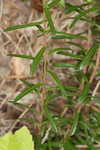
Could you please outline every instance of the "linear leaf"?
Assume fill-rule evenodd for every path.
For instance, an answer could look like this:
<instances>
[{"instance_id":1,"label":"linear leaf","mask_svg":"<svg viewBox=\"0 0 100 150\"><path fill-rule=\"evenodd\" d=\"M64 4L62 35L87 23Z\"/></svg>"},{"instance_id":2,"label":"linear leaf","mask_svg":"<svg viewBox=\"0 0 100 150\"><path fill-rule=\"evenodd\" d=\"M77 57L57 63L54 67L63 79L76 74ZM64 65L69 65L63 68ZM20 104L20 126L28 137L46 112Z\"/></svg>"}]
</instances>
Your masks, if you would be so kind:
<instances>
[{"instance_id":1,"label":"linear leaf","mask_svg":"<svg viewBox=\"0 0 100 150\"><path fill-rule=\"evenodd\" d=\"M25 80L19 80L22 81L26 86L31 87L35 85Z\"/></svg>"},{"instance_id":2,"label":"linear leaf","mask_svg":"<svg viewBox=\"0 0 100 150\"><path fill-rule=\"evenodd\" d=\"M84 19L81 17L85 16L84 18L89 18L82 14L80 14L75 17L70 25L70 28L72 28L78 21Z\"/></svg>"},{"instance_id":3,"label":"linear leaf","mask_svg":"<svg viewBox=\"0 0 100 150\"><path fill-rule=\"evenodd\" d=\"M51 1L48 5L48 7L49 9L53 7L58 4L61 0L55 0Z\"/></svg>"},{"instance_id":4,"label":"linear leaf","mask_svg":"<svg viewBox=\"0 0 100 150\"><path fill-rule=\"evenodd\" d=\"M90 4L86 3L81 5L73 5L69 3L66 2L65 5L65 9L66 7L65 13L68 13L66 14L71 13L75 11L79 13L83 12L83 10L82 9L86 6Z\"/></svg>"},{"instance_id":5,"label":"linear leaf","mask_svg":"<svg viewBox=\"0 0 100 150\"><path fill-rule=\"evenodd\" d=\"M77 99L78 104L77 102L78 105L85 101L88 96L90 88L90 84L87 83L83 90L79 96L78 101Z\"/></svg>"},{"instance_id":6,"label":"linear leaf","mask_svg":"<svg viewBox=\"0 0 100 150\"><path fill-rule=\"evenodd\" d=\"M96 11L100 11L100 6L96 6L98 7L94 7L87 9L85 13L95 12Z\"/></svg>"},{"instance_id":7,"label":"linear leaf","mask_svg":"<svg viewBox=\"0 0 100 150\"><path fill-rule=\"evenodd\" d=\"M40 22L34 22L29 24L25 24L21 25L11 26L5 29L4 28L4 32L12 31L18 29L31 27L39 25L43 23L43 21L38 21Z\"/></svg>"},{"instance_id":8,"label":"linear leaf","mask_svg":"<svg viewBox=\"0 0 100 150\"><path fill-rule=\"evenodd\" d=\"M64 0L60 0L59 5L60 6L64 8L65 8L65 1Z\"/></svg>"},{"instance_id":9,"label":"linear leaf","mask_svg":"<svg viewBox=\"0 0 100 150\"><path fill-rule=\"evenodd\" d=\"M48 21L48 24L52 33L54 33L56 31L54 25L53 20L52 22L51 14L49 8L45 7L44 10L46 17Z\"/></svg>"},{"instance_id":10,"label":"linear leaf","mask_svg":"<svg viewBox=\"0 0 100 150\"><path fill-rule=\"evenodd\" d=\"M30 59L34 59L35 58L31 56L27 56L22 54L9 54L6 56L12 56L22 58Z\"/></svg>"},{"instance_id":11,"label":"linear leaf","mask_svg":"<svg viewBox=\"0 0 100 150\"><path fill-rule=\"evenodd\" d=\"M79 89L77 87L64 85L64 88L67 90L73 91L77 91Z\"/></svg>"},{"instance_id":12,"label":"linear leaf","mask_svg":"<svg viewBox=\"0 0 100 150\"><path fill-rule=\"evenodd\" d=\"M73 64L63 63L53 63L53 66L58 67L68 67L72 68L77 69L77 64Z\"/></svg>"},{"instance_id":13,"label":"linear leaf","mask_svg":"<svg viewBox=\"0 0 100 150\"><path fill-rule=\"evenodd\" d=\"M87 15L88 13L93 12L100 10L100 7L93 7L95 8L90 8L84 11L81 10L79 13L72 22L70 26L71 29L75 24L76 22L80 20L84 20L88 22L89 21L89 22L89 23L94 24L98 26L100 26L94 22L90 20L90 21L89 20L89 17ZM82 18L83 17L85 18ZM88 19L87 20L87 18L88 18Z\"/></svg>"},{"instance_id":14,"label":"linear leaf","mask_svg":"<svg viewBox=\"0 0 100 150\"><path fill-rule=\"evenodd\" d=\"M73 58L81 60L83 57L84 56L73 55L75 54L63 52L59 51L61 52L56 53L58 54L66 56L69 56Z\"/></svg>"},{"instance_id":15,"label":"linear leaf","mask_svg":"<svg viewBox=\"0 0 100 150\"><path fill-rule=\"evenodd\" d=\"M48 113L48 109L49 108L45 107L45 111L48 118L50 122L52 127L55 131L56 133L57 131L57 127L55 122L53 118L53 113L52 115L49 111Z\"/></svg>"},{"instance_id":16,"label":"linear leaf","mask_svg":"<svg viewBox=\"0 0 100 150\"><path fill-rule=\"evenodd\" d=\"M78 112L76 112L74 118L72 128L71 135L73 136L75 133L77 129L79 119L80 113Z\"/></svg>"},{"instance_id":17,"label":"linear leaf","mask_svg":"<svg viewBox=\"0 0 100 150\"><path fill-rule=\"evenodd\" d=\"M76 149L75 145L74 145L72 140L70 136L69 138L68 135L66 141L64 144L64 150L76 150Z\"/></svg>"},{"instance_id":18,"label":"linear leaf","mask_svg":"<svg viewBox=\"0 0 100 150\"><path fill-rule=\"evenodd\" d=\"M44 85L42 83L38 83L38 84L32 86L24 89L21 93L17 95L13 102L14 103L18 102L19 100L28 94L32 92L32 91L38 89L36 88L40 88L40 86Z\"/></svg>"},{"instance_id":19,"label":"linear leaf","mask_svg":"<svg viewBox=\"0 0 100 150\"><path fill-rule=\"evenodd\" d=\"M65 50L71 50L71 48L55 48L51 50L50 49L49 54L50 54L54 53Z\"/></svg>"},{"instance_id":20,"label":"linear leaf","mask_svg":"<svg viewBox=\"0 0 100 150\"><path fill-rule=\"evenodd\" d=\"M40 25L36 25L36 26L39 30L41 32L45 32L44 28L39 24Z\"/></svg>"},{"instance_id":21,"label":"linear leaf","mask_svg":"<svg viewBox=\"0 0 100 150\"><path fill-rule=\"evenodd\" d=\"M40 63L40 62L42 59L46 48L44 46L43 49L42 47L36 56L35 56L33 61L31 65L31 73L33 76L33 74L37 69L37 68Z\"/></svg>"},{"instance_id":22,"label":"linear leaf","mask_svg":"<svg viewBox=\"0 0 100 150\"><path fill-rule=\"evenodd\" d=\"M67 43L76 47L80 48L80 50L81 50L83 54L85 54L85 50L86 51L84 47L80 44L75 42L70 41L68 42Z\"/></svg>"},{"instance_id":23,"label":"linear leaf","mask_svg":"<svg viewBox=\"0 0 100 150\"><path fill-rule=\"evenodd\" d=\"M86 37L82 36L79 34L73 34L60 32L56 32L55 35L52 36L53 39L75 39L86 40Z\"/></svg>"},{"instance_id":24,"label":"linear leaf","mask_svg":"<svg viewBox=\"0 0 100 150\"><path fill-rule=\"evenodd\" d=\"M52 77L61 91L64 97L68 97L67 96L66 90L65 90L63 85L62 84L60 80L56 74L56 73L53 72L49 70L48 72Z\"/></svg>"},{"instance_id":25,"label":"linear leaf","mask_svg":"<svg viewBox=\"0 0 100 150\"><path fill-rule=\"evenodd\" d=\"M94 56L98 49L99 45L98 44L94 44L87 52L86 56L84 58L81 62L79 66L79 69L83 69L84 66L89 64L90 61L93 56Z\"/></svg>"}]
</instances>

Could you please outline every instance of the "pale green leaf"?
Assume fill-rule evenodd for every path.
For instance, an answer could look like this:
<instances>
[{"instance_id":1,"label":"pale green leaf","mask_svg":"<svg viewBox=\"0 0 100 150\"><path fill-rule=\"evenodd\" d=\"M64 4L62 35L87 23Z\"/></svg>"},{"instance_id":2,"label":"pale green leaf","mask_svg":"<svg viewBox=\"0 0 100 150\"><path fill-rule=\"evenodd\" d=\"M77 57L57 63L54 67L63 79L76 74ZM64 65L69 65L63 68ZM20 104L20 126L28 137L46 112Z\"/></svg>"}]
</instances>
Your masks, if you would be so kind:
<instances>
[{"instance_id":1,"label":"pale green leaf","mask_svg":"<svg viewBox=\"0 0 100 150\"><path fill-rule=\"evenodd\" d=\"M12 134L12 132L7 133L7 134L0 138L0 150L34 150L34 144L32 140L32 136L27 128L28 127L22 127L22 128L15 132L15 134Z\"/></svg>"}]
</instances>

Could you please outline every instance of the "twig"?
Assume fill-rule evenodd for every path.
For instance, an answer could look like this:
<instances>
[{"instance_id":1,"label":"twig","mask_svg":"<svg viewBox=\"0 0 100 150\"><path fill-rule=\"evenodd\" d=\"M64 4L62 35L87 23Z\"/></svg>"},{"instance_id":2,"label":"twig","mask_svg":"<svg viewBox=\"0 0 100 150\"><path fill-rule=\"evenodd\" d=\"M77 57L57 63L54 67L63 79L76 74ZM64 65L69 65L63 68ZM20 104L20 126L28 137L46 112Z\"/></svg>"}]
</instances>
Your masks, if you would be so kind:
<instances>
[{"instance_id":1,"label":"twig","mask_svg":"<svg viewBox=\"0 0 100 150\"><path fill-rule=\"evenodd\" d=\"M0 22L2 17L3 11L3 0L0 0Z\"/></svg>"},{"instance_id":2,"label":"twig","mask_svg":"<svg viewBox=\"0 0 100 150\"><path fill-rule=\"evenodd\" d=\"M92 96L95 96L98 89L100 85L100 79L96 85L95 89L93 91Z\"/></svg>"},{"instance_id":3,"label":"twig","mask_svg":"<svg viewBox=\"0 0 100 150\"><path fill-rule=\"evenodd\" d=\"M9 33L8 35L6 31L5 33L1 27L0 28L0 32L5 35L8 39L14 46L19 53L20 48L19 50L19 47L16 46L16 44L10 36Z\"/></svg>"},{"instance_id":4,"label":"twig","mask_svg":"<svg viewBox=\"0 0 100 150\"><path fill-rule=\"evenodd\" d=\"M50 130L51 130L51 127L49 127L46 132L46 133L41 142L41 144L45 143L48 138Z\"/></svg>"},{"instance_id":5,"label":"twig","mask_svg":"<svg viewBox=\"0 0 100 150\"><path fill-rule=\"evenodd\" d=\"M14 95L14 93L18 87L18 86L17 84L13 91L10 97L6 97L2 102L0 105L0 110L2 108L5 103L7 103L8 99Z\"/></svg>"},{"instance_id":6,"label":"twig","mask_svg":"<svg viewBox=\"0 0 100 150\"><path fill-rule=\"evenodd\" d=\"M2 77L4 78L0 77L0 80L10 80L23 79L33 79L33 76L23 75L11 75L13 76Z\"/></svg>"},{"instance_id":7,"label":"twig","mask_svg":"<svg viewBox=\"0 0 100 150\"><path fill-rule=\"evenodd\" d=\"M88 145L76 145L77 148L88 148ZM93 146L96 148L100 148L100 144L94 144Z\"/></svg>"},{"instance_id":8,"label":"twig","mask_svg":"<svg viewBox=\"0 0 100 150\"><path fill-rule=\"evenodd\" d=\"M32 104L33 106L33 100L32 102L29 106L29 107L24 110L24 111L17 119L13 124L11 127L9 131L12 131L15 127L16 125L20 120L29 110L30 107L31 109Z\"/></svg>"}]
</instances>

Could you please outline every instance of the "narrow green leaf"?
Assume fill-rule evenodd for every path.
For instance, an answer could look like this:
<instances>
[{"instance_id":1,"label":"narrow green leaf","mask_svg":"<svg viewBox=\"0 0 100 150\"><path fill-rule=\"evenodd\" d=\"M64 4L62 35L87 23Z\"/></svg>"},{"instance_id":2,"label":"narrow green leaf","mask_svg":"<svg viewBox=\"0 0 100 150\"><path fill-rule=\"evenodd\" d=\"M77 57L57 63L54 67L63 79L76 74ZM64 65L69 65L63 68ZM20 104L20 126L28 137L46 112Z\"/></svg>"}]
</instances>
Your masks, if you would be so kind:
<instances>
[{"instance_id":1,"label":"narrow green leaf","mask_svg":"<svg viewBox=\"0 0 100 150\"><path fill-rule=\"evenodd\" d=\"M98 7L94 7L87 9L85 13L96 12L96 11L100 11L100 6L96 6Z\"/></svg>"},{"instance_id":2,"label":"narrow green leaf","mask_svg":"<svg viewBox=\"0 0 100 150\"><path fill-rule=\"evenodd\" d=\"M50 93L49 95L49 92L45 100L45 105L46 107L49 103L49 102L53 100L57 97L59 97L59 96L58 92L57 94L52 94Z\"/></svg>"},{"instance_id":3,"label":"narrow green leaf","mask_svg":"<svg viewBox=\"0 0 100 150\"><path fill-rule=\"evenodd\" d=\"M48 113L48 109L49 108L45 107L46 116L47 116L50 122L52 127L55 131L56 133L57 131L57 127L55 122L53 118L53 113L52 115L49 111Z\"/></svg>"},{"instance_id":4,"label":"narrow green leaf","mask_svg":"<svg viewBox=\"0 0 100 150\"><path fill-rule=\"evenodd\" d=\"M80 60L84 57L83 56L73 55L75 54L63 52L59 51L61 52L56 53L58 54L66 56L69 56L76 59Z\"/></svg>"},{"instance_id":5,"label":"narrow green leaf","mask_svg":"<svg viewBox=\"0 0 100 150\"><path fill-rule=\"evenodd\" d=\"M81 17L80 20L83 21L87 22L88 23L97 27L98 28L100 28L100 24L94 20L93 20L90 18L85 17Z\"/></svg>"},{"instance_id":6,"label":"narrow green leaf","mask_svg":"<svg viewBox=\"0 0 100 150\"><path fill-rule=\"evenodd\" d=\"M61 91L64 97L67 98L67 94L65 89L64 88L64 87L61 82L57 75L55 75L57 74L49 70L48 72L52 77Z\"/></svg>"},{"instance_id":7,"label":"narrow green leaf","mask_svg":"<svg viewBox=\"0 0 100 150\"><path fill-rule=\"evenodd\" d=\"M29 106L26 104L25 104L18 102L13 103L12 101L9 101L9 103L13 104L21 108L27 109L26 108L31 112L34 113L35 111L36 110L32 107L31 109L30 106Z\"/></svg>"},{"instance_id":8,"label":"narrow green leaf","mask_svg":"<svg viewBox=\"0 0 100 150\"><path fill-rule=\"evenodd\" d=\"M85 101L88 96L89 91L90 87L90 86L91 85L87 84L86 85L80 95L79 94L78 103L77 102L78 106L80 104L83 102L84 102L84 99ZM80 113L81 112L76 112L75 114L73 123L72 128L71 134L74 135L77 129L79 119Z\"/></svg>"},{"instance_id":9,"label":"narrow green leaf","mask_svg":"<svg viewBox=\"0 0 100 150\"><path fill-rule=\"evenodd\" d=\"M49 8L45 7L44 10L46 17L48 21L48 24L50 28L50 31L53 33L56 31L54 25L53 20L52 22L51 14Z\"/></svg>"},{"instance_id":10,"label":"narrow green leaf","mask_svg":"<svg viewBox=\"0 0 100 150\"><path fill-rule=\"evenodd\" d=\"M74 118L72 128L71 135L73 136L75 133L77 129L79 119L80 113L78 112L76 112Z\"/></svg>"},{"instance_id":11,"label":"narrow green leaf","mask_svg":"<svg viewBox=\"0 0 100 150\"><path fill-rule=\"evenodd\" d=\"M25 117L21 118L18 118L18 120L22 121L26 121L32 125L34 125L36 122L37 121L29 118L23 118ZM30 127L31 129L31 126Z\"/></svg>"},{"instance_id":12,"label":"narrow green leaf","mask_svg":"<svg viewBox=\"0 0 100 150\"><path fill-rule=\"evenodd\" d=\"M38 88L40 88L43 84L42 83L38 83L38 84L32 86L24 89L21 93L17 95L13 102L14 103L18 102L19 100L25 96L30 93L34 90L34 91Z\"/></svg>"},{"instance_id":13,"label":"narrow green leaf","mask_svg":"<svg viewBox=\"0 0 100 150\"><path fill-rule=\"evenodd\" d=\"M88 78L86 74L85 74L81 71L77 71L75 74L75 75L80 82L81 79L85 80L83 81L88 83Z\"/></svg>"},{"instance_id":14,"label":"narrow green leaf","mask_svg":"<svg viewBox=\"0 0 100 150\"><path fill-rule=\"evenodd\" d=\"M100 75L100 70L97 70L96 75L100 76L98 75Z\"/></svg>"},{"instance_id":15,"label":"narrow green leaf","mask_svg":"<svg viewBox=\"0 0 100 150\"><path fill-rule=\"evenodd\" d=\"M41 32L45 32L44 28L40 25L36 25L36 26L39 30Z\"/></svg>"},{"instance_id":16,"label":"narrow green leaf","mask_svg":"<svg viewBox=\"0 0 100 150\"><path fill-rule=\"evenodd\" d=\"M88 3L87 3L80 5L73 5L69 3L66 2L65 5L65 9L66 7L65 13L68 13L66 14L70 13L75 12L75 11L79 13L79 14L84 13L85 16L85 14L83 10L84 7L90 4Z\"/></svg>"},{"instance_id":17,"label":"narrow green leaf","mask_svg":"<svg viewBox=\"0 0 100 150\"><path fill-rule=\"evenodd\" d=\"M64 150L76 150L76 149L75 145L74 145L72 140L71 137L67 137L66 142L64 144Z\"/></svg>"},{"instance_id":18,"label":"narrow green leaf","mask_svg":"<svg viewBox=\"0 0 100 150\"><path fill-rule=\"evenodd\" d=\"M87 52L86 56L84 58L81 62L79 66L79 69L83 69L84 66L89 64L92 57L94 56L98 49L99 45L95 44L87 51Z\"/></svg>"},{"instance_id":19,"label":"narrow green leaf","mask_svg":"<svg viewBox=\"0 0 100 150\"><path fill-rule=\"evenodd\" d=\"M31 87L35 85L36 84L33 84L25 80L19 80L22 81L26 86ZM36 92L37 92L38 95L38 89L37 88L33 90ZM42 83L41 82L41 84L42 84ZM44 86L44 83L43 84Z\"/></svg>"},{"instance_id":20,"label":"narrow green leaf","mask_svg":"<svg viewBox=\"0 0 100 150\"><path fill-rule=\"evenodd\" d=\"M89 22L89 16L88 18L87 14L94 11L100 10L100 8L98 7L90 8L86 10L83 9L84 6L89 5L89 3L80 5L79 6L77 5L74 6L68 3L66 3L67 7L68 7L66 11L66 13L70 13L74 11L77 11L79 14L75 17L74 18L74 19L71 24L70 27L71 28L74 26L77 21L82 20L86 21L92 24L95 24L96 26L96 23L90 20ZM83 17L85 18L82 18Z\"/></svg>"},{"instance_id":21,"label":"narrow green leaf","mask_svg":"<svg viewBox=\"0 0 100 150\"><path fill-rule=\"evenodd\" d=\"M56 148L64 146L63 145L63 143L59 141L53 141L49 142L51 147L53 147L53 149L51 149L49 150L54 150L54 148Z\"/></svg>"},{"instance_id":22,"label":"narrow green leaf","mask_svg":"<svg viewBox=\"0 0 100 150\"><path fill-rule=\"evenodd\" d=\"M31 73L32 75L36 72L37 68L40 63L42 59L46 48L44 46L43 49L42 47L36 56L35 56L33 61L31 65Z\"/></svg>"},{"instance_id":23,"label":"narrow green leaf","mask_svg":"<svg viewBox=\"0 0 100 150\"><path fill-rule=\"evenodd\" d=\"M74 42L70 41L66 43L70 44L68 45L72 45L78 48L80 48L80 49L84 55L86 50L81 44Z\"/></svg>"},{"instance_id":24,"label":"narrow green leaf","mask_svg":"<svg viewBox=\"0 0 100 150\"><path fill-rule=\"evenodd\" d=\"M51 54L56 53L60 51L67 50L73 50L70 48L55 48L51 50L50 49L48 53Z\"/></svg>"},{"instance_id":25,"label":"narrow green leaf","mask_svg":"<svg viewBox=\"0 0 100 150\"><path fill-rule=\"evenodd\" d=\"M84 11L85 10L81 11L83 10L79 11L79 14L75 17L70 26L71 29L74 25L75 25L77 21L82 20L84 20L88 22L89 21L89 23L97 25L96 24L96 23L90 20L90 22L89 19L90 19L87 15L88 13L93 12L100 10L100 7L95 7L93 8L94 7L90 8ZM98 23L97 26L99 26ZM85 18L82 18L83 17ZM87 20L87 18L88 18L88 19Z\"/></svg>"},{"instance_id":26,"label":"narrow green leaf","mask_svg":"<svg viewBox=\"0 0 100 150\"><path fill-rule=\"evenodd\" d=\"M76 16L75 17L70 25L70 28L74 27L76 23L80 20L81 20L83 16L86 16L82 14L80 14ZM86 17L87 19L88 17ZM85 18L85 17L84 18Z\"/></svg>"},{"instance_id":27,"label":"narrow green leaf","mask_svg":"<svg viewBox=\"0 0 100 150\"><path fill-rule=\"evenodd\" d=\"M84 88L83 90L79 96L78 101L77 99L78 104L77 102L78 105L84 102L88 96L90 88L90 84L87 83Z\"/></svg>"},{"instance_id":28,"label":"narrow green leaf","mask_svg":"<svg viewBox=\"0 0 100 150\"><path fill-rule=\"evenodd\" d=\"M25 80L19 80L22 81L26 86L31 87L35 85Z\"/></svg>"},{"instance_id":29,"label":"narrow green leaf","mask_svg":"<svg viewBox=\"0 0 100 150\"><path fill-rule=\"evenodd\" d=\"M65 1L64 0L60 0L59 5L60 6L64 8L65 8Z\"/></svg>"},{"instance_id":30,"label":"narrow green leaf","mask_svg":"<svg viewBox=\"0 0 100 150\"><path fill-rule=\"evenodd\" d=\"M73 91L77 91L78 89L78 87L70 86L64 85L64 88L67 90Z\"/></svg>"},{"instance_id":31,"label":"narrow green leaf","mask_svg":"<svg viewBox=\"0 0 100 150\"><path fill-rule=\"evenodd\" d=\"M21 25L11 26L5 29L4 28L4 32L12 31L18 29L31 27L39 25L43 23L43 21L38 21L40 22L34 22L29 24L25 24Z\"/></svg>"},{"instance_id":32,"label":"narrow green leaf","mask_svg":"<svg viewBox=\"0 0 100 150\"><path fill-rule=\"evenodd\" d=\"M34 60L34 57L30 56L28 56L21 54L9 54L6 56L12 56L21 58L32 59Z\"/></svg>"},{"instance_id":33,"label":"narrow green leaf","mask_svg":"<svg viewBox=\"0 0 100 150\"><path fill-rule=\"evenodd\" d=\"M52 0L48 5L48 7L49 9L53 7L58 4L60 4L58 3L62 0Z\"/></svg>"},{"instance_id":34,"label":"narrow green leaf","mask_svg":"<svg viewBox=\"0 0 100 150\"><path fill-rule=\"evenodd\" d=\"M72 68L77 69L77 65L75 64L62 63L53 63L53 66L58 67L68 67Z\"/></svg>"},{"instance_id":35,"label":"narrow green leaf","mask_svg":"<svg viewBox=\"0 0 100 150\"><path fill-rule=\"evenodd\" d=\"M82 36L79 34L73 34L60 32L56 32L55 35L52 36L53 39L75 39L86 40L86 37Z\"/></svg>"}]
</instances>

